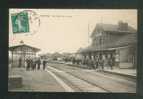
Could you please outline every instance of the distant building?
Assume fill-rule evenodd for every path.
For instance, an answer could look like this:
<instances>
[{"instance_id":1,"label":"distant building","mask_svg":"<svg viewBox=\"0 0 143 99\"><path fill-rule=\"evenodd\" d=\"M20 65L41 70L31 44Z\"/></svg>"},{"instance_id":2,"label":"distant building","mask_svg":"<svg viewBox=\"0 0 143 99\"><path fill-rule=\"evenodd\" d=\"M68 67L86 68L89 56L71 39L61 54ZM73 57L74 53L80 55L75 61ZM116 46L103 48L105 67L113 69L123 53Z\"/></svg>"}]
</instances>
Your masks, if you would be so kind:
<instances>
[{"instance_id":1,"label":"distant building","mask_svg":"<svg viewBox=\"0 0 143 99\"><path fill-rule=\"evenodd\" d=\"M92 33L91 37L92 41L92 44L88 47L80 51L80 52L82 55L91 59L97 57L95 56L105 57L105 58L109 56L115 58L115 63L119 63L114 65L121 67L119 68L134 68L136 67L137 57L137 31L126 23L125 23L121 21L116 25L110 24L104 24L102 23L96 24L96 26Z\"/></svg>"}]
</instances>

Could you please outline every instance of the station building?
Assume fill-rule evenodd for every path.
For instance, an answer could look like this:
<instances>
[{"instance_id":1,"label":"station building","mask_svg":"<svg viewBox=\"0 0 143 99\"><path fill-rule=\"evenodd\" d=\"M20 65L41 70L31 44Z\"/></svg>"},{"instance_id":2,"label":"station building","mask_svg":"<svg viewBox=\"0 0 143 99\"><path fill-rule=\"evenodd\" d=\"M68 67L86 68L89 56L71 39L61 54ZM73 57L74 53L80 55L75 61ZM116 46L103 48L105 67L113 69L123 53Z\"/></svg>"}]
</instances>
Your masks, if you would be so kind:
<instances>
[{"instance_id":1,"label":"station building","mask_svg":"<svg viewBox=\"0 0 143 99\"><path fill-rule=\"evenodd\" d=\"M128 25L129 24L121 21L119 21L118 24L108 24L100 23L96 24L96 26L91 35L92 43L91 45L86 48L83 49L78 52L83 55L85 59L86 58L93 59L97 57L98 56L104 58L110 57L114 58L115 62L115 64L114 65L119 67L122 68L136 68L137 62L137 31L132 27Z\"/></svg>"}]
</instances>

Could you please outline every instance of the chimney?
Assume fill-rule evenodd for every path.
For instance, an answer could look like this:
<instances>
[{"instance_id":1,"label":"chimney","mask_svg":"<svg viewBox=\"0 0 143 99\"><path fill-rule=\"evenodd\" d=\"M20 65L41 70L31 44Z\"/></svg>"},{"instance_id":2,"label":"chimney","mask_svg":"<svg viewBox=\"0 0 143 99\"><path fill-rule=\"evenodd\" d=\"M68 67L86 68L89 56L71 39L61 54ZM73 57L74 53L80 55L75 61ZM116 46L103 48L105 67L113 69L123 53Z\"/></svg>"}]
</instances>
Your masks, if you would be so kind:
<instances>
[{"instance_id":1,"label":"chimney","mask_svg":"<svg viewBox=\"0 0 143 99\"><path fill-rule=\"evenodd\" d=\"M119 21L118 24L118 29L121 31L127 31L128 29L128 23L121 21Z\"/></svg>"},{"instance_id":2,"label":"chimney","mask_svg":"<svg viewBox=\"0 0 143 99\"><path fill-rule=\"evenodd\" d=\"M24 43L23 39L22 41L21 39L20 44L23 45Z\"/></svg>"}]
</instances>

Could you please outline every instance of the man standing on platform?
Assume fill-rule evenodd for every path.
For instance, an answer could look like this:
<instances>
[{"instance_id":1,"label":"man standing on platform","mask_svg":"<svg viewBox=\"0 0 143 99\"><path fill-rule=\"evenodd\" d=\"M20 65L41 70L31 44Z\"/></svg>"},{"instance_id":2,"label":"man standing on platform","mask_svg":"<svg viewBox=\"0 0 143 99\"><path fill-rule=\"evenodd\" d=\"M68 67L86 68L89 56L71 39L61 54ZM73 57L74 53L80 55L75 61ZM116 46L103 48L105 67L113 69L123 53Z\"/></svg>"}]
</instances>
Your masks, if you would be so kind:
<instances>
[{"instance_id":1,"label":"man standing on platform","mask_svg":"<svg viewBox=\"0 0 143 99\"><path fill-rule=\"evenodd\" d=\"M30 68L30 58L27 58L26 61L26 66L27 64L26 69L27 70L31 69Z\"/></svg>"},{"instance_id":2,"label":"man standing on platform","mask_svg":"<svg viewBox=\"0 0 143 99\"><path fill-rule=\"evenodd\" d=\"M19 67L23 66L22 65L22 58L19 58Z\"/></svg>"},{"instance_id":3,"label":"man standing on platform","mask_svg":"<svg viewBox=\"0 0 143 99\"><path fill-rule=\"evenodd\" d=\"M46 66L46 60L43 60L43 70L45 70Z\"/></svg>"},{"instance_id":4,"label":"man standing on platform","mask_svg":"<svg viewBox=\"0 0 143 99\"><path fill-rule=\"evenodd\" d=\"M37 65L38 65L37 69L40 70L41 61L40 58L37 60Z\"/></svg>"}]
</instances>

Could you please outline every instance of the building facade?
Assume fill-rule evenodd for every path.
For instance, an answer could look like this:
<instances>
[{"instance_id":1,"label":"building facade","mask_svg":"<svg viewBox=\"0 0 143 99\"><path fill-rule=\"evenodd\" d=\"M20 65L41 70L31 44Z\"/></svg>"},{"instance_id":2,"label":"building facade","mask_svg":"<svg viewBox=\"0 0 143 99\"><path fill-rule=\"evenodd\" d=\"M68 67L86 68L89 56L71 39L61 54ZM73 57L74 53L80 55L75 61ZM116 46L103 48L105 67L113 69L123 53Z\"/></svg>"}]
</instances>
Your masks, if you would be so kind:
<instances>
[{"instance_id":1,"label":"building facade","mask_svg":"<svg viewBox=\"0 0 143 99\"><path fill-rule=\"evenodd\" d=\"M90 58L88 59L93 59L96 57L100 57L103 59L105 59L109 57L114 58L114 66L117 66L121 68L136 68L137 54L137 33L135 29L128 25L128 23L125 23L121 21L119 23L115 25L113 24L104 24L102 23L96 24L96 26L91 35L92 43L89 47L86 48L79 52L84 56Z\"/></svg>"}]
</instances>

